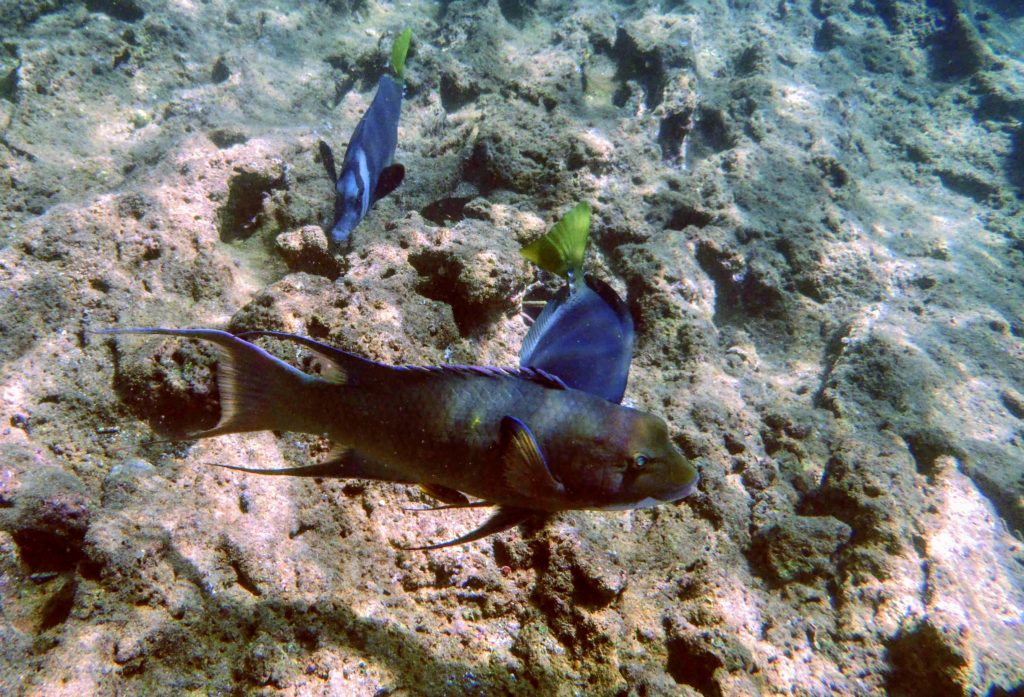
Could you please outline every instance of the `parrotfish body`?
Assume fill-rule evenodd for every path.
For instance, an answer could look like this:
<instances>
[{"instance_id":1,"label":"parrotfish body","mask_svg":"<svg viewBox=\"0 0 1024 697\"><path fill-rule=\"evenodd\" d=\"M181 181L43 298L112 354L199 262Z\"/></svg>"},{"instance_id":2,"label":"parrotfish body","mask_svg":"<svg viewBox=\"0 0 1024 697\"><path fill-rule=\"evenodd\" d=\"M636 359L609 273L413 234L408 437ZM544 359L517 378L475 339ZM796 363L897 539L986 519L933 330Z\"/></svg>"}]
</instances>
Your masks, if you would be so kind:
<instances>
[{"instance_id":1,"label":"parrotfish body","mask_svg":"<svg viewBox=\"0 0 1024 697\"><path fill-rule=\"evenodd\" d=\"M317 354L328 367L319 377L304 373L239 337L215 329L106 329L106 333L163 334L210 341L219 353L218 381L222 414L218 425L194 437L262 430L325 433L339 445L325 463L296 468L245 471L306 476L360 478L418 484L459 501L461 492L483 500L478 505L498 505L496 513L480 528L457 539L428 548L468 542L508 528L536 514L573 509L620 509L645 507L681 499L696 490L698 471L671 443L666 423L660 418L566 386L560 379L539 370L464 366L396 367L377 363L303 337L272 332L254 332L245 336L266 334L299 343Z\"/></svg>"}]
</instances>

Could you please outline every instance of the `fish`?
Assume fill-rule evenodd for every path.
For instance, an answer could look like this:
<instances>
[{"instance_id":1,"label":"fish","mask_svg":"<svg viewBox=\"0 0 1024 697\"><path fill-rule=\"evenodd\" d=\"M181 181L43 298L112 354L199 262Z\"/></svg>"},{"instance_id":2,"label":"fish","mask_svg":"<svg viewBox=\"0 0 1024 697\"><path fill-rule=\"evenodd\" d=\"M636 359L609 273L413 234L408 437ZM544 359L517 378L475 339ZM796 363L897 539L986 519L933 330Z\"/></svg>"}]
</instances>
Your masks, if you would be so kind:
<instances>
[{"instance_id":1,"label":"fish","mask_svg":"<svg viewBox=\"0 0 1024 697\"><path fill-rule=\"evenodd\" d=\"M520 350L520 367L538 369L557 376L570 387L597 395L615 403L621 403L627 385L635 337L634 324L627 305L606 282L584 273L583 264L589 237L591 211L587 203L580 203L559 220L546 235L523 248L522 254L540 267L566 278L566 283L542 311L529 330Z\"/></svg>"},{"instance_id":2,"label":"fish","mask_svg":"<svg viewBox=\"0 0 1024 697\"><path fill-rule=\"evenodd\" d=\"M510 528L529 519L568 510L616 510L647 507L677 501L693 493L699 480L697 469L674 445L664 419L567 386L561 379L538 369L476 366L390 366L299 335L259 330L238 335L215 329L112 328L97 333L164 335L209 342L218 354L217 380L222 415L214 427L188 436L198 438L265 430L326 434L336 445L322 463L277 469L262 469L221 465L239 471L258 474L365 479L419 485L454 502L439 508L494 507L493 513L480 527L450 541L407 548L427 550L468 543ZM294 343L314 353L324 368L316 375L299 370L249 341L269 336Z\"/></svg>"},{"instance_id":3,"label":"fish","mask_svg":"<svg viewBox=\"0 0 1024 697\"><path fill-rule=\"evenodd\" d=\"M412 33L408 29L396 39L392 52L392 67L397 76L397 80L386 74L380 77L374 99L358 123L348 143L339 176L332 149L325 141L319 141L319 150L322 162L335 190L334 220L330 234L331 241L337 246L346 243L352 232L377 201L391 193L402 183L405 175L405 166L393 162L397 146L398 131L404 87L404 63Z\"/></svg>"}]
</instances>

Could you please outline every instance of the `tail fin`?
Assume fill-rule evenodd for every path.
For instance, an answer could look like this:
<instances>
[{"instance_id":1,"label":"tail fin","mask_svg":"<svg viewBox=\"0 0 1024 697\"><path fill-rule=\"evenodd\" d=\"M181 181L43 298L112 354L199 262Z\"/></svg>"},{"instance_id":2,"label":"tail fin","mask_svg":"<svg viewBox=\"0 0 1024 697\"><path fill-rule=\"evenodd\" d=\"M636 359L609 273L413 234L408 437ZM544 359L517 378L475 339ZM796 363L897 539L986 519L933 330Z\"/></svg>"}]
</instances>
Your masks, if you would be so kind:
<instances>
[{"instance_id":1,"label":"tail fin","mask_svg":"<svg viewBox=\"0 0 1024 697\"><path fill-rule=\"evenodd\" d=\"M281 430L311 432L319 432L319 426L314 422L316 411L309 399L309 386L321 380L298 370L254 345L224 331L200 329L131 328L94 330L94 333L115 334L159 334L203 340L214 344L219 357L218 378L221 407L221 419L215 427L192 435L196 437L207 437L230 433L266 430Z\"/></svg>"},{"instance_id":2,"label":"tail fin","mask_svg":"<svg viewBox=\"0 0 1024 697\"><path fill-rule=\"evenodd\" d=\"M412 28L407 28L397 37L392 47L391 60L391 66L400 81L404 81L404 66L407 53L410 46L412 35Z\"/></svg>"},{"instance_id":3,"label":"tail fin","mask_svg":"<svg viewBox=\"0 0 1024 697\"><path fill-rule=\"evenodd\" d=\"M582 282L583 259L588 244L591 215L591 211L588 203L579 203L556 223L547 234L522 249L521 253L526 258L544 269L574 281Z\"/></svg>"}]
</instances>

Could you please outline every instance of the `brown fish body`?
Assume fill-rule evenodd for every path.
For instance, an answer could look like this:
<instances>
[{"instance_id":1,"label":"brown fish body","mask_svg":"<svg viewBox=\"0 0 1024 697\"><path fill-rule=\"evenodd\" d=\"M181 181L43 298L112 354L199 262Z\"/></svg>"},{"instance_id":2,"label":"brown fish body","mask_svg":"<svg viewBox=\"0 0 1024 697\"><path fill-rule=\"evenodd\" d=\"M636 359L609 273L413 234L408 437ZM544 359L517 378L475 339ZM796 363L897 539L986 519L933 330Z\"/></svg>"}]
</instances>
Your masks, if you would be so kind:
<instances>
[{"instance_id":1,"label":"brown fish body","mask_svg":"<svg viewBox=\"0 0 1024 697\"><path fill-rule=\"evenodd\" d=\"M615 439L617 429L628 428L638 412L582 392L561 387L555 380L538 376L523 377L515 373L455 367L422 370L379 366L379 372L366 387L323 383L317 386L319 421L311 430L326 432L330 438L390 467L395 481L448 487L492 502L549 511L606 506L609 502L600 497L600 480L592 488L580 485L598 472L573 471L573 465L585 459L586 450L594 447L591 434L601 430L606 438ZM508 485L502 471L501 422L510 416L528 425L555 478L578 483L570 490L521 492Z\"/></svg>"},{"instance_id":2,"label":"brown fish body","mask_svg":"<svg viewBox=\"0 0 1024 697\"><path fill-rule=\"evenodd\" d=\"M565 386L558 378L539 371L465 366L416 367L383 365L300 336L270 332L253 332L302 344L321 359L326 368L319 377L302 372L243 339L218 330L116 329L106 333L162 334L210 341L219 352L218 380L222 416L217 426L193 437L263 430L325 433L339 445L326 463L278 470L233 469L267 474L361 478L423 485L459 498L466 493L500 509L480 528L451 542L422 549L470 541L512 526L534 513L576 509L615 509L645 507L682 498L696 489L698 472L672 444L663 419Z\"/></svg>"}]
</instances>

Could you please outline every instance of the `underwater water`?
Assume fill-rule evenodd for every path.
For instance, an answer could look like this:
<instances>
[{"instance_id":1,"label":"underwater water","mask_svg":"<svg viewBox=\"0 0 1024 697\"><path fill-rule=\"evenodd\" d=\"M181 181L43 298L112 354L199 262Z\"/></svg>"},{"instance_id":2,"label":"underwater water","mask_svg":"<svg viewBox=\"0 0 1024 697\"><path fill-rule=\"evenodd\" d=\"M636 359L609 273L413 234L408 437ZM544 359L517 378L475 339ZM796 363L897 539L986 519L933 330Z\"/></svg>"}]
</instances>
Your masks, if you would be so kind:
<instances>
[{"instance_id":1,"label":"underwater water","mask_svg":"<svg viewBox=\"0 0 1024 697\"><path fill-rule=\"evenodd\" d=\"M208 2L0 0L0 694L521 695L1008 695L1024 690L1024 6L1016 0L666 0L658 2L535 0ZM402 548L461 536L488 518L480 509L409 512L438 503L418 486L361 479L262 477L209 466L282 468L324 461L333 444L320 435L266 430L199 440L172 440L216 423L221 412L217 354L195 341L90 334L112 327L198 327L299 333L386 364L516 366L531 320L563 284L519 254L581 200L593 210L586 270L625 300L636 334L624 403L665 419L673 444L700 469L698 491L680 502L627 511L568 511L462 546L423 552ZM394 161L405 166L400 185L370 206L344 246L327 241L337 213L320 141L332 148L340 176L347 144L387 72L394 37L412 28ZM265 343L278 357L313 370L308 354L285 342Z\"/></svg>"}]
</instances>

